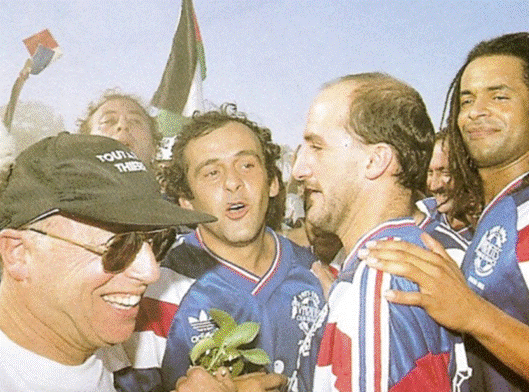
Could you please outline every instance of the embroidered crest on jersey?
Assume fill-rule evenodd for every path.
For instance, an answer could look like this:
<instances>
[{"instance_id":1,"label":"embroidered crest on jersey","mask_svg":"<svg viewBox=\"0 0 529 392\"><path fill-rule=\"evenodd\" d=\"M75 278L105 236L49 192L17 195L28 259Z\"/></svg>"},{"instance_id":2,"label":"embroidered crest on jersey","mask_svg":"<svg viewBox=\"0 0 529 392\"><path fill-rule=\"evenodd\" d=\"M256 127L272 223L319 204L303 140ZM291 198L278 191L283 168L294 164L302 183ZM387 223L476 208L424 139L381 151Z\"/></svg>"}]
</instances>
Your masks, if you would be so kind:
<instances>
[{"instance_id":1,"label":"embroidered crest on jersey","mask_svg":"<svg viewBox=\"0 0 529 392\"><path fill-rule=\"evenodd\" d=\"M217 327L213 320L209 317L206 311L202 310L199 313L198 318L192 317L193 316L188 317L188 321L190 326L196 331L200 333L191 337L191 342L195 344L200 340L208 336L212 336Z\"/></svg>"},{"instance_id":2,"label":"embroidered crest on jersey","mask_svg":"<svg viewBox=\"0 0 529 392\"><path fill-rule=\"evenodd\" d=\"M501 253L503 245L507 239L506 231L503 227L498 225L487 231L482 237L475 251L474 265L476 274L482 277L488 276L492 273Z\"/></svg>"},{"instance_id":3,"label":"embroidered crest on jersey","mask_svg":"<svg viewBox=\"0 0 529 392\"><path fill-rule=\"evenodd\" d=\"M288 391L295 392L299 391L297 374L301 364L301 359L310 355L310 352L313 338L316 333L322 326L327 317L328 307L324 306L320 310L320 298L313 290L306 290L293 297L291 304L292 306L291 319L297 321L299 328L304 332L304 337L298 341L299 349L296 364L296 369L292 374L288 381Z\"/></svg>"}]
</instances>

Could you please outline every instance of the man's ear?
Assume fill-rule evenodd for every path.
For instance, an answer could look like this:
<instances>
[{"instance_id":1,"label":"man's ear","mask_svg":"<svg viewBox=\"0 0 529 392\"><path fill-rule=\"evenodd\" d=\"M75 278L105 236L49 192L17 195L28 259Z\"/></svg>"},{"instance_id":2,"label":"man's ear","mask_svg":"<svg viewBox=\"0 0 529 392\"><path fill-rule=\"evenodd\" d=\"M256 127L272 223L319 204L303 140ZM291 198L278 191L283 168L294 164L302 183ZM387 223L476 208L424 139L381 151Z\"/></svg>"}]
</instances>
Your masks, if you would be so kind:
<instances>
[{"instance_id":1,"label":"man's ear","mask_svg":"<svg viewBox=\"0 0 529 392\"><path fill-rule=\"evenodd\" d=\"M269 197L272 198L278 195L279 193L280 186L279 185L279 180L277 175L274 175L274 177L271 182L270 184Z\"/></svg>"},{"instance_id":2,"label":"man's ear","mask_svg":"<svg viewBox=\"0 0 529 392\"><path fill-rule=\"evenodd\" d=\"M23 233L22 231L10 229L5 229L0 232L0 253L2 260L4 274L9 274L14 279L18 281L22 281L27 279L29 275L27 262L26 261L26 248L22 237Z\"/></svg>"},{"instance_id":3,"label":"man's ear","mask_svg":"<svg viewBox=\"0 0 529 392\"><path fill-rule=\"evenodd\" d=\"M368 163L366 169L366 177L371 180L373 180L379 177L387 171L389 170L391 164L394 159L394 151L391 146L385 143L377 143L369 146L370 154Z\"/></svg>"},{"instance_id":4,"label":"man's ear","mask_svg":"<svg viewBox=\"0 0 529 392\"><path fill-rule=\"evenodd\" d=\"M183 208L191 210L194 210L194 206L192 204L189 199L183 197L179 197L178 201L180 206Z\"/></svg>"}]
</instances>

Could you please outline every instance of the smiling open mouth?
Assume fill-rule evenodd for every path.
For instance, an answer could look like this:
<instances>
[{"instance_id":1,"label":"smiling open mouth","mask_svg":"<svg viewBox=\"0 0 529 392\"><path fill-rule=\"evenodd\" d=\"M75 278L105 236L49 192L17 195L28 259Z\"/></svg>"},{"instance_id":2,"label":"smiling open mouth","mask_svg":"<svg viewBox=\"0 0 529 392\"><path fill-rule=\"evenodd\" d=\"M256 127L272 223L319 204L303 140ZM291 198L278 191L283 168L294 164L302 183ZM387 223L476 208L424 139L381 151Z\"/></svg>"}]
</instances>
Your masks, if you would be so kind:
<instances>
[{"instance_id":1,"label":"smiling open mouth","mask_svg":"<svg viewBox=\"0 0 529 392\"><path fill-rule=\"evenodd\" d=\"M109 304L114 307L125 310L132 308L138 305L141 299L141 295L120 295L115 294L111 295L106 295L102 296L102 299Z\"/></svg>"}]
</instances>

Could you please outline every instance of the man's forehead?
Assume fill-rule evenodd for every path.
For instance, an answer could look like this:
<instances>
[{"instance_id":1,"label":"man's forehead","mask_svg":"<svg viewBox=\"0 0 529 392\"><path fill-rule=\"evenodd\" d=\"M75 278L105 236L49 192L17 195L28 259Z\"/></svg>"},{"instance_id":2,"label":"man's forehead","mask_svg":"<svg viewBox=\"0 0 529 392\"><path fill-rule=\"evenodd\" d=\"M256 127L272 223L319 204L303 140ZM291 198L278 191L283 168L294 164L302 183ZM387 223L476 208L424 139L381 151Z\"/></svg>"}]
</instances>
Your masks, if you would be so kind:
<instances>
[{"instance_id":1,"label":"man's forehead","mask_svg":"<svg viewBox=\"0 0 529 392\"><path fill-rule=\"evenodd\" d=\"M444 154L448 155L449 147L448 143L448 139L438 139L440 140L436 140L434 146L434 153Z\"/></svg>"},{"instance_id":2,"label":"man's forehead","mask_svg":"<svg viewBox=\"0 0 529 392\"><path fill-rule=\"evenodd\" d=\"M465 68L462 75L461 80L460 94L469 94L477 89L498 90L507 90L521 84L526 88L524 77L524 61L517 57L508 55L493 55L491 56L481 56L471 61Z\"/></svg>"},{"instance_id":3,"label":"man's forehead","mask_svg":"<svg viewBox=\"0 0 529 392\"><path fill-rule=\"evenodd\" d=\"M337 86L331 86L321 92L314 101L310 108L307 119L306 134L319 134L324 130L330 128L344 128L348 122L350 98L345 93L347 91Z\"/></svg>"},{"instance_id":4,"label":"man's forehead","mask_svg":"<svg viewBox=\"0 0 529 392\"><path fill-rule=\"evenodd\" d=\"M446 148L442 148L442 141L439 141L435 144L429 166L430 169L435 169L439 168L444 169L448 166L448 152Z\"/></svg>"},{"instance_id":5,"label":"man's forehead","mask_svg":"<svg viewBox=\"0 0 529 392\"><path fill-rule=\"evenodd\" d=\"M326 105L332 105L337 106L341 109L344 109L350 106L351 103L354 99L354 95L355 89L358 85L357 83L350 81L340 82L326 87L321 90L314 100L313 107L319 108Z\"/></svg>"},{"instance_id":6,"label":"man's forehead","mask_svg":"<svg viewBox=\"0 0 529 392\"><path fill-rule=\"evenodd\" d=\"M185 156L191 166L201 165L202 167L206 161L210 162L214 160L219 160L225 158L245 156L255 156L262 160L264 159L264 153L260 142L256 134L250 128L243 124L236 122L230 122L218 128L191 140L185 149ZM194 159L190 159L192 155Z\"/></svg>"},{"instance_id":7,"label":"man's forehead","mask_svg":"<svg viewBox=\"0 0 529 392\"><path fill-rule=\"evenodd\" d=\"M97 111L103 115L108 114L115 113L120 110L123 109L132 114L135 114L146 118L145 112L141 106L133 100L126 98L115 98L107 101L100 106Z\"/></svg>"},{"instance_id":8,"label":"man's forehead","mask_svg":"<svg viewBox=\"0 0 529 392\"><path fill-rule=\"evenodd\" d=\"M41 229L52 230L56 232L74 233L78 235L83 233L87 236L92 236L97 237L113 233L103 228L95 222L90 222L81 218L77 218L72 216L68 216L61 213L56 213L35 222L35 223L31 225Z\"/></svg>"}]
</instances>

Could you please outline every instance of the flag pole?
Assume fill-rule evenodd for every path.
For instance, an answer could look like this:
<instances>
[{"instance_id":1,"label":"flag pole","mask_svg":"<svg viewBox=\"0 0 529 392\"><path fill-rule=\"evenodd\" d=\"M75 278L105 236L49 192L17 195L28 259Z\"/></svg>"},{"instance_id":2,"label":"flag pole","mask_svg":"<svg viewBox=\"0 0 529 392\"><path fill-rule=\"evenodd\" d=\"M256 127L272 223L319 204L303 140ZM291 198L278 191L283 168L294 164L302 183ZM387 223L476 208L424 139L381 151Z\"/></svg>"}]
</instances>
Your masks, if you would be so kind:
<instances>
[{"instance_id":1,"label":"flag pole","mask_svg":"<svg viewBox=\"0 0 529 392\"><path fill-rule=\"evenodd\" d=\"M8 132L10 132L10 130L15 110L21 91L25 83L28 78L33 65L32 59L31 58L25 61L24 66L20 72L12 88L10 98L4 113L3 122Z\"/></svg>"}]
</instances>

